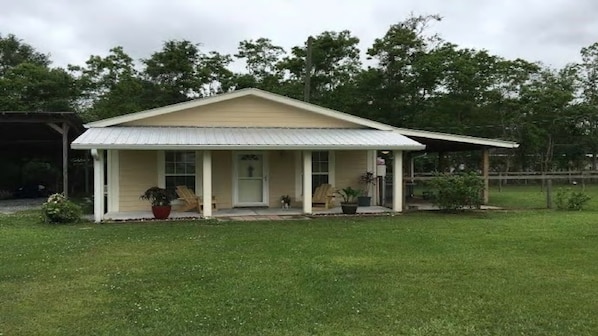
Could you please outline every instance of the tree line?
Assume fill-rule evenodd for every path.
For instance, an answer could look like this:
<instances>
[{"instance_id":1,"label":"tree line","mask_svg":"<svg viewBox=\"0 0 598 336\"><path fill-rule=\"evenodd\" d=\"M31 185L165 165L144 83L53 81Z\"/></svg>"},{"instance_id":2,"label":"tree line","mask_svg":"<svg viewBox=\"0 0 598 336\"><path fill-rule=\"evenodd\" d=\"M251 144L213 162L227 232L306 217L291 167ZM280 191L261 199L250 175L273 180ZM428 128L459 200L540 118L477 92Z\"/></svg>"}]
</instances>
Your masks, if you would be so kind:
<instances>
[{"instance_id":1,"label":"tree line","mask_svg":"<svg viewBox=\"0 0 598 336\"><path fill-rule=\"evenodd\" d=\"M400 127L512 140L522 144L518 150L510 152L505 164L507 169L527 170L580 169L588 162L587 154L598 154L598 42L580 50L580 60L557 69L522 59L509 59L481 50L460 47L429 31L429 25L442 19L436 15L410 17L392 26L365 51L367 59L362 59L358 38L349 31L325 31L311 39L310 102L337 110ZM235 54L231 55L213 51L205 52L199 44L186 40L165 41L161 49L142 59L136 61L120 46L110 49L106 56L91 55L85 63L64 68L52 66L50 57L13 35L0 35L0 110L21 111L76 111L88 122L244 88L253 87L299 99L303 98L306 73L307 41L286 51L267 37L241 41ZM232 63L245 65L243 70L235 71ZM596 158L590 161L596 170Z\"/></svg>"}]
</instances>

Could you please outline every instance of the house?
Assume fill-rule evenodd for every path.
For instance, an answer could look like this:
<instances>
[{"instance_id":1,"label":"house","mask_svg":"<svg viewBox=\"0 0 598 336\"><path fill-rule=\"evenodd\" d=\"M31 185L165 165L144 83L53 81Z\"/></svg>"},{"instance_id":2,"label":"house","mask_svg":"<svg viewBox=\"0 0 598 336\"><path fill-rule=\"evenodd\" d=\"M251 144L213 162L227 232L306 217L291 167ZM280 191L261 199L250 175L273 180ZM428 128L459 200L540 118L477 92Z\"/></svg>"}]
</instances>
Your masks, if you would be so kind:
<instances>
[{"instance_id":1,"label":"house","mask_svg":"<svg viewBox=\"0 0 598 336\"><path fill-rule=\"evenodd\" d=\"M148 209L148 203L139 199L139 195L149 187L156 185L172 190L178 185L186 185L206 200L216 196L219 208L254 207L280 207L280 196L289 194L306 215L312 213L312 193L319 184L328 183L339 188L349 186L358 187L359 175L376 169L376 153L379 149L392 151L393 171L403 171L403 153L424 150L425 145L403 134L409 130L402 131L391 126L256 89L244 89L219 95L93 122L85 125L87 130L71 144L74 149L90 150L94 159L94 216L96 221L102 220L104 215L104 190L107 195L107 212L130 212ZM403 174L393 174L393 195L403 195ZM442 142L445 135L424 132L423 138ZM403 204L402 198L394 197L392 211L402 212ZM469 137L454 136L446 141L470 141ZM204 218L213 216L211 207L204 207ZM499 141L481 145L513 146Z\"/></svg>"}]
</instances>

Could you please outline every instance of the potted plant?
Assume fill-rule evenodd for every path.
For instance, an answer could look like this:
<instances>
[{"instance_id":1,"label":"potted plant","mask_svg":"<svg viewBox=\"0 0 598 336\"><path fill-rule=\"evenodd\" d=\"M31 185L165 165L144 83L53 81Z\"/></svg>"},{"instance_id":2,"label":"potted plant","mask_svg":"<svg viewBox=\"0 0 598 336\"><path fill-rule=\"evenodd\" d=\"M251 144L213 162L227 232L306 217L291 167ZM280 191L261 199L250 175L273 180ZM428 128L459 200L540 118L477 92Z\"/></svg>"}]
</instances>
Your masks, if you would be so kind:
<instances>
[{"instance_id":1,"label":"potted plant","mask_svg":"<svg viewBox=\"0 0 598 336\"><path fill-rule=\"evenodd\" d=\"M288 195L283 195L282 197L281 195L281 200L282 208L286 209L290 208L291 202L291 197Z\"/></svg>"},{"instance_id":2,"label":"potted plant","mask_svg":"<svg viewBox=\"0 0 598 336\"><path fill-rule=\"evenodd\" d=\"M370 187L376 185L376 177L374 173L368 171L361 175L359 179L360 184L364 185L363 191L359 197L358 195L358 206L371 206L371 197L369 194Z\"/></svg>"},{"instance_id":3,"label":"potted plant","mask_svg":"<svg viewBox=\"0 0 598 336\"><path fill-rule=\"evenodd\" d=\"M140 198L145 200L149 200L152 206L152 210L153 214L156 219L166 219L170 215L171 209L171 198L166 189L155 186L146 190L140 197Z\"/></svg>"},{"instance_id":4,"label":"potted plant","mask_svg":"<svg viewBox=\"0 0 598 336\"><path fill-rule=\"evenodd\" d=\"M360 191L352 188L353 187L347 187L338 192L337 192L342 198L341 206L343 214L356 214L358 205L357 202L357 198L360 194Z\"/></svg>"}]
</instances>

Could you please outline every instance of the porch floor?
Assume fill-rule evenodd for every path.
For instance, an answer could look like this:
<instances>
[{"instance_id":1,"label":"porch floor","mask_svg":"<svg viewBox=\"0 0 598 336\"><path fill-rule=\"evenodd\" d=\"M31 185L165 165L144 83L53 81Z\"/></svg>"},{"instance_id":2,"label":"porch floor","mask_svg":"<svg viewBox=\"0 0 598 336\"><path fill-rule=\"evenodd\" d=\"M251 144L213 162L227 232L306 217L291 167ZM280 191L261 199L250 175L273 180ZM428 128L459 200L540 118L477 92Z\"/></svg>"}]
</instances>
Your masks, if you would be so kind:
<instances>
[{"instance_id":1,"label":"porch floor","mask_svg":"<svg viewBox=\"0 0 598 336\"><path fill-rule=\"evenodd\" d=\"M219 209L213 213L213 217L217 219L223 219L227 218L243 220L274 220L283 219L291 217L305 217L301 208L291 208L287 209L277 208L232 208L228 209ZM104 215L104 220L120 221L137 220L149 220L153 219L152 211L146 211L122 212L109 212ZM393 212L388 208L380 206L371 206L369 207L358 207L357 214L379 214ZM203 217L200 213L189 211L190 212L172 211L168 219L198 219ZM313 215L331 215L342 214L341 207L335 207L330 209L318 208L313 208Z\"/></svg>"}]
</instances>

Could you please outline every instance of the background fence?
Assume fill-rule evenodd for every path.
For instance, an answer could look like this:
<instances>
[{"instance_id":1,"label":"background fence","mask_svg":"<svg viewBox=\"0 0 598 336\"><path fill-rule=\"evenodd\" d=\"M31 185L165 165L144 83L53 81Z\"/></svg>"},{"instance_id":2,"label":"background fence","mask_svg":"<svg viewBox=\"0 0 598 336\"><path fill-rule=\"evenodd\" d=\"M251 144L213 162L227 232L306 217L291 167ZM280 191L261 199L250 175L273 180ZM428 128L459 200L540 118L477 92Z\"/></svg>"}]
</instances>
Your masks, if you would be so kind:
<instances>
[{"instance_id":1,"label":"background fence","mask_svg":"<svg viewBox=\"0 0 598 336\"><path fill-rule=\"evenodd\" d=\"M579 191L589 194L592 198L590 206L598 208L598 171L561 171L557 172L493 172L489 174L490 197L489 204L504 208L525 209L553 208L556 191L562 189L570 189L574 191ZM412 177L404 176L404 191L407 203L414 202L431 202L428 196L433 189L427 183L434 178L435 173L418 173ZM392 176L387 176L384 182L384 197L387 204L392 201Z\"/></svg>"}]
</instances>

